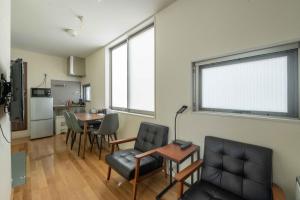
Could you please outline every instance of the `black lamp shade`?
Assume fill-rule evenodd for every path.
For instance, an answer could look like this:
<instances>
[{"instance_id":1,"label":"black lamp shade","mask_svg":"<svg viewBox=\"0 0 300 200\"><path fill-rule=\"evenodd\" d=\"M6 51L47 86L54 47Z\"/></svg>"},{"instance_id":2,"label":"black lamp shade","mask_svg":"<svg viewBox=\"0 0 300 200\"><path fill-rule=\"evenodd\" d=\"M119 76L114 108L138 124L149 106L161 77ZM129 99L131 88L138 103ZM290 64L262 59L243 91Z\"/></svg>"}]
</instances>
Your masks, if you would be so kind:
<instances>
[{"instance_id":1,"label":"black lamp shade","mask_svg":"<svg viewBox=\"0 0 300 200\"><path fill-rule=\"evenodd\" d=\"M183 105L177 112L177 114L180 114L184 112L188 107L189 106Z\"/></svg>"}]
</instances>

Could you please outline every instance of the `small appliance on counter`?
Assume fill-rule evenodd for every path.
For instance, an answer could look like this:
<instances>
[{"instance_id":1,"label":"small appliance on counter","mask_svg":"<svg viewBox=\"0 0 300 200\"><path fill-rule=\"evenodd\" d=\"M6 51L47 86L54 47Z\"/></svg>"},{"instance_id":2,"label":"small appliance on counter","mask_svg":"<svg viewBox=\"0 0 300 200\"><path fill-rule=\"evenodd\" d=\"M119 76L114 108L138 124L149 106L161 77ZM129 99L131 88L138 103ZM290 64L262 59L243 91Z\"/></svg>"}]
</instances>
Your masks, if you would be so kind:
<instances>
[{"instance_id":1,"label":"small appliance on counter","mask_svg":"<svg viewBox=\"0 0 300 200\"><path fill-rule=\"evenodd\" d=\"M30 130L30 138L33 139L41 138L51 136L53 135L53 99L51 95L51 89L47 88L31 88L30 111L31 109Z\"/></svg>"}]
</instances>

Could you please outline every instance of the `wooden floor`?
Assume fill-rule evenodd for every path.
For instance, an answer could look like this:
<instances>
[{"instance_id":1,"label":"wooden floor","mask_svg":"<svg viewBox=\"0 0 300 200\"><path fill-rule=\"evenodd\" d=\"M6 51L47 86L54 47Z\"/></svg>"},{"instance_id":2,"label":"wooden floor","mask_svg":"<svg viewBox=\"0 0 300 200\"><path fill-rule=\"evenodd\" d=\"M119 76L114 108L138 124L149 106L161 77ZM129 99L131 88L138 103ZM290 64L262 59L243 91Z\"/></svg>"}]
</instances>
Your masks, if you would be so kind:
<instances>
[{"instance_id":1,"label":"wooden floor","mask_svg":"<svg viewBox=\"0 0 300 200\"><path fill-rule=\"evenodd\" d=\"M74 148L71 152L70 147L65 145L65 135L59 135L54 137L30 141L29 139L21 139L13 141L12 148L12 152L16 152L23 151L27 152L27 173L26 184L15 188L13 195L13 200L97 200L131 200L132 185L125 180L113 171L110 182L106 182L107 166L104 160L105 153L99 161L96 152L91 153L87 150L85 160L77 156L77 144L74 145ZM146 180L139 184L137 200L154 200L156 195L167 185L167 180L163 178L163 173L158 174ZM175 187L162 198L166 200L176 199L176 189Z\"/></svg>"}]
</instances>

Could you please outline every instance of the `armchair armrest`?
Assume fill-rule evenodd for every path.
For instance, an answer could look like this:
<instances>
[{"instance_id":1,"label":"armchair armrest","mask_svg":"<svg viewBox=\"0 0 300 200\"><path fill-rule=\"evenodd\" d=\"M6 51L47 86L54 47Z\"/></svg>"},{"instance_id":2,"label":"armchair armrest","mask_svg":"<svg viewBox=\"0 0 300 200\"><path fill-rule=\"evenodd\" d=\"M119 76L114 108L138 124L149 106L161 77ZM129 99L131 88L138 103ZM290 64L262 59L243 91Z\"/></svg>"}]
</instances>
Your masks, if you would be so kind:
<instances>
[{"instance_id":1,"label":"armchair armrest","mask_svg":"<svg viewBox=\"0 0 300 200\"><path fill-rule=\"evenodd\" d=\"M153 150L150 150L146 152L136 155L135 156L136 159L141 159L145 157L149 156L155 153L156 153L156 149L151 149Z\"/></svg>"},{"instance_id":2,"label":"armchair armrest","mask_svg":"<svg viewBox=\"0 0 300 200\"><path fill-rule=\"evenodd\" d=\"M284 200L286 199L285 194L282 189L283 188L281 188L277 185L273 183L272 186L273 200Z\"/></svg>"},{"instance_id":3,"label":"armchair armrest","mask_svg":"<svg viewBox=\"0 0 300 200\"><path fill-rule=\"evenodd\" d=\"M111 155L114 151L115 145L117 145L129 142L134 141L138 138L134 137L132 138L122 139L111 141L108 143L112 145L111 148Z\"/></svg>"},{"instance_id":4,"label":"armchair armrest","mask_svg":"<svg viewBox=\"0 0 300 200\"><path fill-rule=\"evenodd\" d=\"M187 167L178 173L177 173L175 177L176 181L181 182L185 180L187 178L194 172L203 164L203 160L200 160L196 161L192 164Z\"/></svg>"},{"instance_id":5,"label":"armchair armrest","mask_svg":"<svg viewBox=\"0 0 300 200\"><path fill-rule=\"evenodd\" d=\"M197 160L189 166L184 169L175 175L175 180L178 181L177 186L177 198L179 199L181 198L183 194L184 184L185 179L186 179L191 175L197 170L200 168L203 163L203 160Z\"/></svg>"},{"instance_id":6,"label":"armchair armrest","mask_svg":"<svg viewBox=\"0 0 300 200\"><path fill-rule=\"evenodd\" d=\"M110 144L115 145L116 144L120 144L129 142L134 141L138 138L135 137L131 137L133 138L122 139L111 141L110 140Z\"/></svg>"}]
</instances>

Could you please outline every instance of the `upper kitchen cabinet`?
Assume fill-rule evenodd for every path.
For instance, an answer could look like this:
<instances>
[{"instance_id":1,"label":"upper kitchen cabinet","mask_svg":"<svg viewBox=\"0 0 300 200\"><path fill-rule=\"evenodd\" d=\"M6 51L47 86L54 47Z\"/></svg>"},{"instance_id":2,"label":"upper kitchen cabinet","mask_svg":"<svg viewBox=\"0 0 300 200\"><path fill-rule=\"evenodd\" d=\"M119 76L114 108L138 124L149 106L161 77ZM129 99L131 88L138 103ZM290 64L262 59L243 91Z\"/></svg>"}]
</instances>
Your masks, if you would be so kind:
<instances>
[{"instance_id":1,"label":"upper kitchen cabinet","mask_svg":"<svg viewBox=\"0 0 300 200\"><path fill-rule=\"evenodd\" d=\"M70 56L68 59L68 75L72 76L83 77L86 75L85 64L85 59L83 58L76 57L74 56Z\"/></svg>"}]
</instances>

